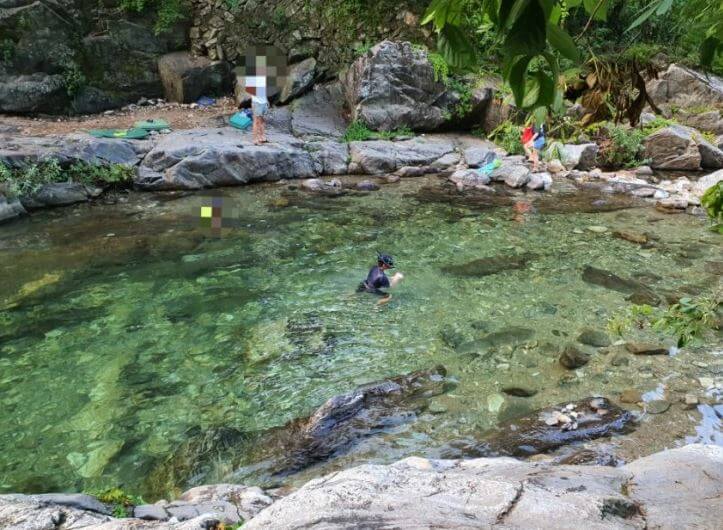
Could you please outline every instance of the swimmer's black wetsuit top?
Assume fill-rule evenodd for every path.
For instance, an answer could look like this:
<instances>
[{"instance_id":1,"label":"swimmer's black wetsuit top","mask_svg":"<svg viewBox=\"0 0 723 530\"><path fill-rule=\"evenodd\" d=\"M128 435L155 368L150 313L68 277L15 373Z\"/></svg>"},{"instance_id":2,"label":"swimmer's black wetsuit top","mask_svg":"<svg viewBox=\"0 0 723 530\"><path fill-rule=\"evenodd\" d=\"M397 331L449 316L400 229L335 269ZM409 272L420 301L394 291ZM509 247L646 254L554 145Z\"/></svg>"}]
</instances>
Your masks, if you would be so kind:
<instances>
[{"instance_id":1,"label":"swimmer's black wetsuit top","mask_svg":"<svg viewBox=\"0 0 723 530\"><path fill-rule=\"evenodd\" d=\"M378 266L374 266L370 270L366 280L360 284L357 290L359 292L365 291L368 292L381 295L386 295L389 294L379 289L383 288L390 288L390 283L389 279L385 274L383 270Z\"/></svg>"}]
</instances>

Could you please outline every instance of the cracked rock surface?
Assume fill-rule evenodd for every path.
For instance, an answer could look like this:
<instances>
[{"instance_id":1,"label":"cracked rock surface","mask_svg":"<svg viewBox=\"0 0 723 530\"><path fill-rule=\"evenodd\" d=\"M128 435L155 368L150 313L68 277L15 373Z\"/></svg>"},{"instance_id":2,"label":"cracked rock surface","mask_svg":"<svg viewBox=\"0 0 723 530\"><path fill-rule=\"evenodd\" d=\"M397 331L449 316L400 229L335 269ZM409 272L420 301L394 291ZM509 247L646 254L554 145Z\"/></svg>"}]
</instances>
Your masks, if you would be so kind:
<instances>
[{"instance_id":1,"label":"cracked rock surface","mask_svg":"<svg viewBox=\"0 0 723 530\"><path fill-rule=\"evenodd\" d=\"M556 466L547 464L522 462L508 458L457 460L430 460L414 457L389 465L366 465L339 472L311 481L295 492L271 505L244 526L244 530L275 529L412 528L416 529L529 528L570 529L716 528L723 517L720 495L723 491L723 447L691 445L649 456L619 468L592 466Z\"/></svg>"}]
</instances>

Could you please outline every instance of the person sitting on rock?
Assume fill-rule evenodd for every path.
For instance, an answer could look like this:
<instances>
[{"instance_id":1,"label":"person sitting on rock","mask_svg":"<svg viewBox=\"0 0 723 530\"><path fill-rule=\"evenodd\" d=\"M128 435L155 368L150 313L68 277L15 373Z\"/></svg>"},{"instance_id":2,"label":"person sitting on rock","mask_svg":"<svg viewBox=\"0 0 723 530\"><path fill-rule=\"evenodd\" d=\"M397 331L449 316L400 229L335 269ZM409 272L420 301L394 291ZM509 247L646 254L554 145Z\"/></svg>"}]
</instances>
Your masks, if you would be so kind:
<instances>
[{"instance_id":1,"label":"person sitting on rock","mask_svg":"<svg viewBox=\"0 0 723 530\"><path fill-rule=\"evenodd\" d=\"M391 279L386 276L384 271L389 269L394 268L394 262L391 256L384 254L378 253L377 261L377 265L372 267L369 272L366 280L362 281L358 287L357 292L367 292L379 295L384 297L377 304L383 304L389 302L392 298L391 294L381 290L385 288L395 288L404 278L403 274L398 272L393 275Z\"/></svg>"}]
</instances>

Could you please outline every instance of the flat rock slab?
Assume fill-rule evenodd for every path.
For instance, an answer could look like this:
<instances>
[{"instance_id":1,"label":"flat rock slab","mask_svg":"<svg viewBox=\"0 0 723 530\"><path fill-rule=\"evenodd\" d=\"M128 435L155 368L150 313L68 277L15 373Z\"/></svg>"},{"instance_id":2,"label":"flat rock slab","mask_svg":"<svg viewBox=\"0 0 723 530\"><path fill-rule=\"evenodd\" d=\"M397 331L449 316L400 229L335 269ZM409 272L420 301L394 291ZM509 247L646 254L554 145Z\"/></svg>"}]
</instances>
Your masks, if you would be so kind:
<instances>
[{"instance_id":1,"label":"flat rock slab","mask_svg":"<svg viewBox=\"0 0 723 530\"><path fill-rule=\"evenodd\" d=\"M391 141L380 140L359 142L350 142L350 163L349 172L361 174L377 174L390 173L406 166L429 166L446 155L455 152L455 145L451 140L441 136L429 136L425 137L416 137L409 140L395 142Z\"/></svg>"},{"instance_id":2,"label":"flat rock slab","mask_svg":"<svg viewBox=\"0 0 723 530\"><path fill-rule=\"evenodd\" d=\"M346 122L343 118L343 109L344 101L341 87L339 83L333 83L315 87L313 91L292 103L291 130L295 136L322 136L340 139L345 134Z\"/></svg>"},{"instance_id":3,"label":"flat rock slab","mask_svg":"<svg viewBox=\"0 0 723 530\"><path fill-rule=\"evenodd\" d=\"M316 177L322 172L322 167L312 154L304 148L304 143L286 134L269 134L269 143L257 146L253 144L249 133L229 128L211 128L174 132L164 136L143 161L136 184L138 188L151 190L196 189L239 185L255 182Z\"/></svg>"},{"instance_id":4,"label":"flat rock slab","mask_svg":"<svg viewBox=\"0 0 723 530\"><path fill-rule=\"evenodd\" d=\"M139 161L152 147L152 142L119 139L97 138L82 134L74 134L61 137L36 137L16 136L0 138L0 163L12 168L21 168L51 160L57 160L62 166L76 162L83 162L94 165L109 165L113 164L136 165Z\"/></svg>"},{"instance_id":5,"label":"flat rock slab","mask_svg":"<svg viewBox=\"0 0 723 530\"><path fill-rule=\"evenodd\" d=\"M244 526L248 530L281 530L321 528L332 530L351 528L459 529L502 528L572 529L717 528L723 515L723 506L719 501L723 488L723 447L693 445L656 454L622 467L552 465L544 463L527 463L507 458L460 460L430 460L414 457L389 465L365 465L339 472L311 481L295 492L276 502Z\"/></svg>"}]
</instances>

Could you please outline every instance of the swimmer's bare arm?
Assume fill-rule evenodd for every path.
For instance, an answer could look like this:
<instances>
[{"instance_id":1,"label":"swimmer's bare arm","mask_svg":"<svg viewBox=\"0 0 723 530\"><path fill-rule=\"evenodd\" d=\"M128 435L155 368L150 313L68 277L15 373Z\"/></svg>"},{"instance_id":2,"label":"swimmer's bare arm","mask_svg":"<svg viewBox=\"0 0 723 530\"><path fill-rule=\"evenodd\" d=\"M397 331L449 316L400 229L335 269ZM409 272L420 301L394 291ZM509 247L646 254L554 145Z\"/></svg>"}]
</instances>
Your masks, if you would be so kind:
<instances>
[{"instance_id":1,"label":"swimmer's bare arm","mask_svg":"<svg viewBox=\"0 0 723 530\"><path fill-rule=\"evenodd\" d=\"M401 273L395 273L390 279L390 288L394 288L404 279L404 275ZM388 295L378 301L377 305L382 305L390 302L392 298L392 294L386 294Z\"/></svg>"}]
</instances>

